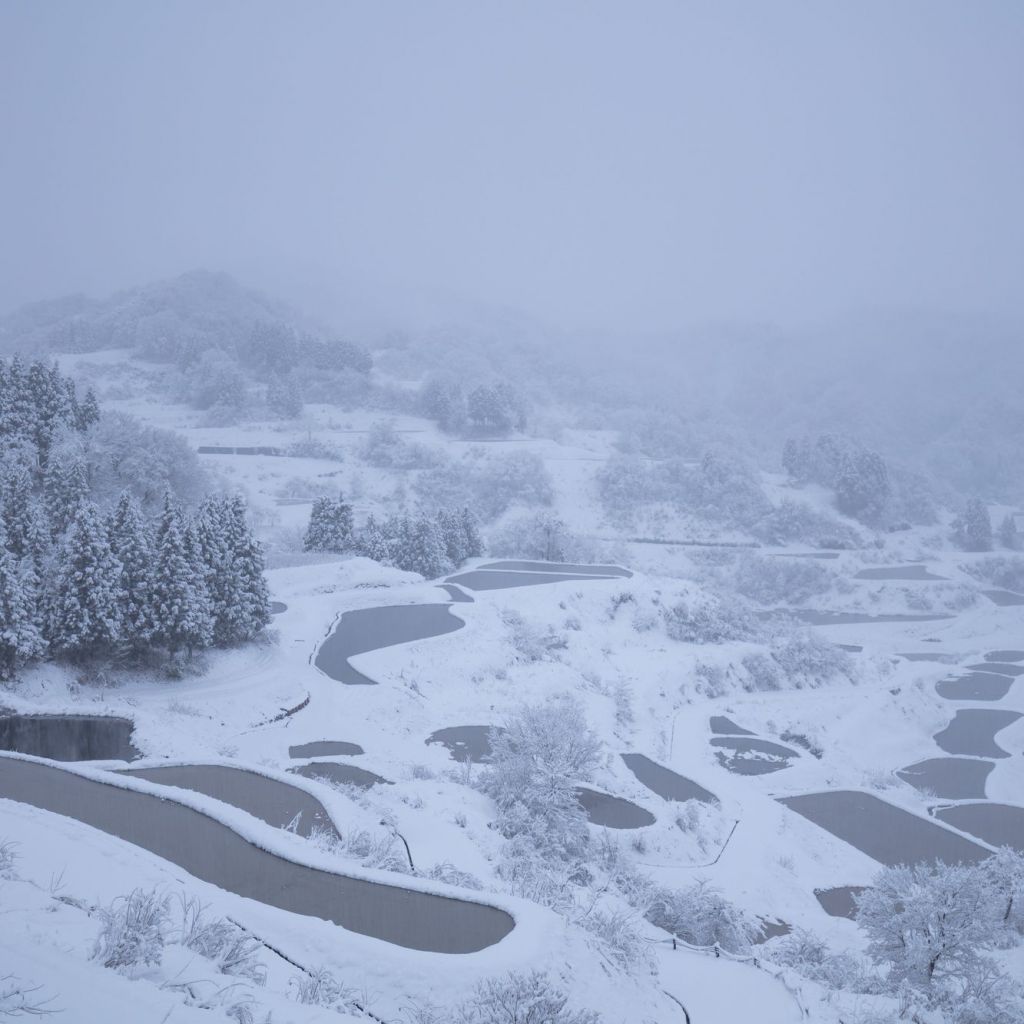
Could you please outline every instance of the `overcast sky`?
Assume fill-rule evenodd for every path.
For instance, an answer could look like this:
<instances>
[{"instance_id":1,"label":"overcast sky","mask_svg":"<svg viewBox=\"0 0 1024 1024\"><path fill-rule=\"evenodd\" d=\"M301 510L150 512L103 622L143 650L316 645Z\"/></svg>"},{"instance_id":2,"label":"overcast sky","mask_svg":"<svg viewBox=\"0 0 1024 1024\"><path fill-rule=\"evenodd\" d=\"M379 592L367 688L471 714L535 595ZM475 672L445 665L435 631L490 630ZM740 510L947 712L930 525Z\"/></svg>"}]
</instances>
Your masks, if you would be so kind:
<instances>
[{"instance_id":1,"label":"overcast sky","mask_svg":"<svg viewBox=\"0 0 1024 1024\"><path fill-rule=\"evenodd\" d=\"M435 294L521 308L566 325L657 328L709 317L791 320L874 304L1021 314L1024 299L1024 4L1018 0L846 0L714 2L466 0L233 2L226 0L1 0L0 25L0 309L78 289L96 294L196 267L228 270L248 281L321 306L333 296L370 295L399 309L410 297Z\"/></svg>"}]
</instances>

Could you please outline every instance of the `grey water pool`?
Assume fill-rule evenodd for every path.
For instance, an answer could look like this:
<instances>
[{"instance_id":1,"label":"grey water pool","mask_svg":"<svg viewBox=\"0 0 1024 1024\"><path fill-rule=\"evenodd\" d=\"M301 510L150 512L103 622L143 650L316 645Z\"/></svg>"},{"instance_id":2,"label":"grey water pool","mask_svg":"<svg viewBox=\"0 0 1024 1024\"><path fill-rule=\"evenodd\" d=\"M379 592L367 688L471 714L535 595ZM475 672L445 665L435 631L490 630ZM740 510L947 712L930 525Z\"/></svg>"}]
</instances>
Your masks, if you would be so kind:
<instances>
[{"instance_id":1,"label":"grey water pool","mask_svg":"<svg viewBox=\"0 0 1024 1024\"><path fill-rule=\"evenodd\" d=\"M410 949L451 954L477 952L498 942L512 931L515 923L509 914L493 906L339 874L303 865L259 848L216 819L171 800L84 778L57 767L0 756L0 796L61 814L126 841L175 864L193 876L235 894L297 914L330 921L346 929Z\"/></svg>"}]
</instances>

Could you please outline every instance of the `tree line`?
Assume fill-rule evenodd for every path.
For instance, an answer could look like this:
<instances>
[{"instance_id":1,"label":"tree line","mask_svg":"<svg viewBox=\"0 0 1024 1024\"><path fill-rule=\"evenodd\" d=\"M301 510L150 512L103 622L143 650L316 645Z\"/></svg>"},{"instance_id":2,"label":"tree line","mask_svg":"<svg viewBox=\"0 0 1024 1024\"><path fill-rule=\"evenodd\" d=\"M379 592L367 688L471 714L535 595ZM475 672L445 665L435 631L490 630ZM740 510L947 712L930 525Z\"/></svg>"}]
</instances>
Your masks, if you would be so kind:
<instances>
[{"instance_id":1,"label":"tree line","mask_svg":"<svg viewBox=\"0 0 1024 1024\"><path fill-rule=\"evenodd\" d=\"M361 529L355 529L351 506L340 498L320 497L314 502L304 540L304 550L362 554L379 562L420 574L429 579L444 575L467 559L483 556L484 547L477 516L468 508L391 515L379 523L371 515Z\"/></svg>"}]
</instances>

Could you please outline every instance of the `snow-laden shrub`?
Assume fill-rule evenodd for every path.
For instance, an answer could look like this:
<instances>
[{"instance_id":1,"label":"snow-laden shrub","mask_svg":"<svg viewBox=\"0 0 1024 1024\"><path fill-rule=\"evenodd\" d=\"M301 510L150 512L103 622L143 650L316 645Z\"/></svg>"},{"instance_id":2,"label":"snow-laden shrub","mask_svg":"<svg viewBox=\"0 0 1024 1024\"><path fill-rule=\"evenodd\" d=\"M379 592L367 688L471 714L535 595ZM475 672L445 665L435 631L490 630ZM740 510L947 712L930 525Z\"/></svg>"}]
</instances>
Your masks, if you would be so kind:
<instances>
[{"instance_id":1,"label":"snow-laden shrub","mask_svg":"<svg viewBox=\"0 0 1024 1024\"><path fill-rule=\"evenodd\" d=\"M330 854L356 860L364 867L409 874L408 854L392 832L373 834L365 830L352 830L340 835L333 830L315 826L311 832L309 839L318 849Z\"/></svg>"},{"instance_id":2,"label":"snow-laden shrub","mask_svg":"<svg viewBox=\"0 0 1024 1024\"><path fill-rule=\"evenodd\" d=\"M754 536L765 543L777 545L794 542L825 549L849 549L859 547L863 541L857 531L833 516L821 513L808 504L785 498L750 529Z\"/></svg>"},{"instance_id":3,"label":"snow-laden shrub","mask_svg":"<svg viewBox=\"0 0 1024 1024\"><path fill-rule=\"evenodd\" d=\"M98 911L103 925L94 945L92 958L101 961L104 967L120 969L161 963L169 924L170 898L156 890L136 889L126 896L115 899L111 905Z\"/></svg>"},{"instance_id":4,"label":"snow-laden shrub","mask_svg":"<svg viewBox=\"0 0 1024 1024\"><path fill-rule=\"evenodd\" d=\"M773 641L771 648L772 655L789 682L808 680L813 687L838 675L852 676L853 664L847 652L808 630L804 630L784 639Z\"/></svg>"},{"instance_id":5,"label":"snow-laden shrub","mask_svg":"<svg viewBox=\"0 0 1024 1024\"><path fill-rule=\"evenodd\" d=\"M515 504L530 506L550 506L554 496L553 483L542 459L533 452L485 453L480 449L474 449L460 460L451 460L421 471L412 485L418 497L426 507L473 507L485 523L494 520Z\"/></svg>"},{"instance_id":6,"label":"snow-laden shrub","mask_svg":"<svg viewBox=\"0 0 1024 1024\"><path fill-rule=\"evenodd\" d=\"M552 512L547 510L516 516L489 533L489 551L492 556L560 562L584 562L592 560L595 556L593 545L572 532L564 521Z\"/></svg>"},{"instance_id":7,"label":"snow-laden shrub","mask_svg":"<svg viewBox=\"0 0 1024 1024\"><path fill-rule=\"evenodd\" d=\"M1024 558L1009 556L992 556L970 563L963 564L961 568L977 579L1011 591L1024 592Z\"/></svg>"},{"instance_id":8,"label":"snow-laden shrub","mask_svg":"<svg viewBox=\"0 0 1024 1024\"><path fill-rule=\"evenodd\" d=\"M292 442L287 449L287 453L290 457L320 459L337 462L345 462L344 449L339 446L317 438L309 437Z\"/></svg>"},{"instance_id":9,"label":"snow-laden shrub","mask_svg":"<svg viewBox=\"0 0 1024 1024\"><path fill-rule=\"evenodd\" d=\"M744 689L755 691L774 691L781 688L782 673L779 665L775 660L763 653L756 652L743 657L742 664L748 675L748 681Z\"/></svg>"},{"instance_id":10,"label":"snow-laden shrub","mask_svg":"<svg viewBox=\"0 0 1024 1024\"><path fill-rule=\"evenodd\" d=\"M712 946L716 944L729 952L740 953L746 952L757 933L757 929L743 911L725 898L720 891L704 880L684 889L659 891L655 896L645 916L651 923L695 946Z\"/></svg>"},{"instance_id":11,"label":"snow-laden shrub","mask_svg":"<svg viewBox=\"0 0 1024 1024\"><path fill-rule=\"evenodd\" d=\"M477 985L472 996L458 1007L449 1019L455 1024L570 1024L599 1024L600 1017L592 1011L570 1009L567 996L551 982L546 973L538 971L526 973L511 972L502 978L486 980Z\"/></svg>"},{"instance_id":12,"label":"snow-laden shrub","mask_svg":"<svg viewBox=\"0 0 1024 1024\"><path fill-rule=\"evenodd\" d=\"M474 890L483 890L483 885L473 874L461 870L446 861L435 865L427 872L426 877L451 885Z\"/></svg>"},{"instance_id":13,"label":"snow-laden shrub","mask_svg":"<svg viewBox=\"0 0 1024 1024\"><path fill-rule=\"evenodd\" d=\"M725 695L729 691L729 686L727 670L720 664L714 663L698 662L693 669L698 681L696 685L697 692L709 698L714 699Z\"/></svg>"},{"instance_id":14,"label":"snow-laden shrub","mask_svg":"<svg viewBox=\"0 0 1024 1024\"><path fill-rule=\"evenodd\" d=\"M14 866L18 857L16 844L8 840L0 841L0 878L10 879L14 877Z\"/></svg>"},{"instance_id":15,"label":"snow-laden shrub","mask_svg":"<svg viewBox=\"0 0 1024 1024\"><path fill-rule=\"evenodd\" d=\"M391 422L384 421L374 423L359 450L360 457L369 465L382 468L405 469L422 469L437 465L444 461L443 455L423 445L407 441L397 431Z\"/></svg>"},{"instance_id":16,"label":"snow-laden shrub","mask_svg":"<svg viewBox=\"0 0 1024 1024\"><path fill-rule=\"evenodd\" d=\"M539 705L525 705L507 718L503 728L491 731L492 754L488 767L481 775L479 785L495 801L498 810L497 829L507 839L524 836L551 857L564 860L578 856L588 843L585 814L576 799L575 785L588 781L600 762L601 742L589 728L579 704L568 698Z\"/></svg>"},{"instance_id":17,"label":"snow-laden shrub","mask_svg":"<svg viewBox=\"0 0 1024 1024\"><path fill-rule=\"evenodd\" d=\"M514 837L503 845L497 873L509 894L532 902L563 914L571 913L574 905L570 885L584 880L586 869L576 860L548 856L545 851L546 841L542 837L542 845L539 849L528 831ZM579 823L584 830L578 837L585 843L585 823Z\"/></svg>"},{"instance_id":18,"label":"snow-laden shrub","mask_svg":"<svg viewBox=\"0 0 1024 1024\"><path fill-rule=\"evenodd\" d=\"M644 938L638 930L633 916L619 911L608 911L598 908L593 908L573 919L574 923L589 933L597 940L603 954L620 968L627 970L641 964L651 964L650 950Z\"/></svg>"},{"instance_id":19,"label":"snow-laden shrub","mask_svg":"<svg viewBox=\"0 0 1024 1024\"><path fill-rule=\"evenodd\" d=\"M1 975L0 980L0 1016L4 1018L46 1016L57 1011L49 1009L47 1004L54 998L42 996L42 987L29 984L12 975Z\"/></svg>"},{"instance_id":20,"label":"snow-laden shrub","mask_svg":"<svg viewBox=\"0 0 1024 1024\"><path fill-rule=\"evenodd\" d=\"M181 911L180 942L182 946L214 962L219 970L226 975L249 978L262 985L266 978L266 968L259 962L260 942L226 919L209 919L206 915L206 908L196 896L189 897L182 893L179 898Z\"/></svg>"},{"instance_id":21,"label":"snow-laden shrub","mask_svg":"<svg viewBox=\"0 0 1024 1024\"><path fill-rule=\"evenodd\" d=\"M860 961L848 952L834 953L823 939L808 930L796 928L793 932L774 941L770 949L770 960L780 965L790 967L809 979L833 989L856 989L861 986L863 971Z\"/></svg>"},{"instance_id":22,"label":"snow-laden shrub","mask_svg":"<svg viewBox=\"0 0 1024 1024\"><path fill-rule=\"evenodd\" d=\"M324 965L302 975L294 977L291 982L290 990L296 1002L307 1005L321 1006L344 1012L353 1012L357 1009L355 993L346 986Z\"/></svg>"},{"instance_id":23,"label":"snow-laden shrub","mask_svg":"<svg viewBox=\"0 0 1024 1024\"><path fill-rule=\"evenodd\" d=\"M836 574L816 560L810 559L775 557L763 557L756 555L747 555L739 560L734 573L733 583L736 590L745 597L764 605L786 604L797 605L829 591L837 578Z\"/></svg>"},{"instance_id":24,"label":"snow-laden shrub","mask_svg":"<svg viewBox=\"0 0 1024 1024\"><path fill-rule=\"evenodd\" d=\"M567 644L550 631L542 632L531 624L526 622L519 613L511 609L504 609L501 613L502 620L508 631L509 643L518 656L518 660L530 663L543 660L549 656L553 650L564 648Z\"/></svg>"},{"instance_id":25,"label":"snow-laden shrub","mask_svg":"<svg viewBox=\"0 0 1024 1024\"><path fill-rule=\"evenodd\" d=\"M732 641L755 640L759 633L757 623L749 608L741 600L709 597L700 603L694 604L682 601L663 612L667 636L681 642L703 644L718 644Z\"/></svg>"}]
</instances>

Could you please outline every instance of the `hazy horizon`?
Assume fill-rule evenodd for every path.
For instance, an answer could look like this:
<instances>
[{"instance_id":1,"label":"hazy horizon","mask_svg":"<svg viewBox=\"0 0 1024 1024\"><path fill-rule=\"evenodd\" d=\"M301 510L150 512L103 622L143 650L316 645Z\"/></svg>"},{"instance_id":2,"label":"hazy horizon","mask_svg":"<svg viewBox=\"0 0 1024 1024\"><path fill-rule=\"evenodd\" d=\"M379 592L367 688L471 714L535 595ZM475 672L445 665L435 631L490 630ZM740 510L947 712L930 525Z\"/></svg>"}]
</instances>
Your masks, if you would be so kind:
<instances>
[{"instance_id":1,"label":"hazy horizon","mask_svg":"<svg viewBox=\"0 0 1024 1024\"><path fill-rule=\"evenodd\" d=\"M1024 309L1018 284L1024 270L1024 134L1018 111L1024 94L1024 8L1011 3L798 4L742 5L565 3L560 5L179 3L160 7L119 2L92 4L7 2L0 12L0 80L7 102L1 110L0 202L6 242L0 276L0 310L76 291L95 296L199 267L220 270L326 317L345 311L400 320L481 307L513 309L567 328L656 331L701 321L795 323L871 308L975 312L1016 321Z\"/></svg>"}]
</instances>

